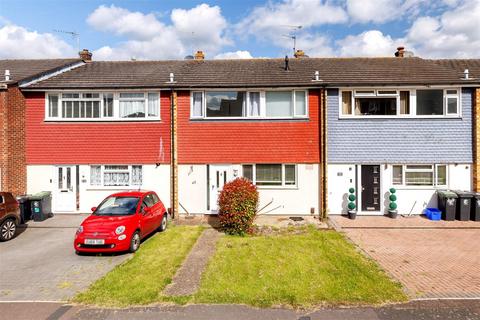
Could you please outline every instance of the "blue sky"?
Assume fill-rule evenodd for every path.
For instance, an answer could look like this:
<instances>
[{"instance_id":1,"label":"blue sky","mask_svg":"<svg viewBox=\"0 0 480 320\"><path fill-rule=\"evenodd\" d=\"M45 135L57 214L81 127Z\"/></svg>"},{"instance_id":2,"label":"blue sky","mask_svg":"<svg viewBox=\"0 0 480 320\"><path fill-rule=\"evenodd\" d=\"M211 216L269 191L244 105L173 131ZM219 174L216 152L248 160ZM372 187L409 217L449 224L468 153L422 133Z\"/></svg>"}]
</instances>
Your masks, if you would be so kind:
<instances>
[{"instance_id":1,"label":"blue sky","mask_svg":"<svg viewBox=\"0 0 480 320\"><path fill-rule=\"evenodd\" d=\"M295 31L298 41L297 48L305 50L310 56L391 56L397 46L404 45L418 55L428 57L479 57L480 47L480 0L334 0L208 1L165 1L142 0L106 1L86 0L82 1L54 0L0 0L0 58L38 58L75 56L76 52L76 43L69 35L58 33L53 30L66 30L80 32L80 47L89 49L94 52L94 59L178 59L197 50L204 50L208 58L278 57L292 53L292 40L284 36L295 32L288 26L301 25L302 29Z\"/></svg>"}]
</instances>

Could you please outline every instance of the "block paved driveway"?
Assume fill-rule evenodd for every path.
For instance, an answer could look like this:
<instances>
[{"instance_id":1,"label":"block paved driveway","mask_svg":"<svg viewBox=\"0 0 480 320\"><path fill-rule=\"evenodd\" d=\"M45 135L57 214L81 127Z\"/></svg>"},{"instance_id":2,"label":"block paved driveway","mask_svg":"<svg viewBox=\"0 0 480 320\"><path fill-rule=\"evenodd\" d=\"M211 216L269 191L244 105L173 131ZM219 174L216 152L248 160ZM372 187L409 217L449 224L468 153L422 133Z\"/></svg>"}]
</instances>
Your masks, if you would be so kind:
<instances>
[{"instance_id":1,"label":"block paved driveway","mask_svg":"<svg viewBox=\"0 0 480 320\"><path fill-rule=\"evenodd\" d=\"M103 256L77 256L73 249L73 238L77 228L86 215L58 215L43 222L28 222L28 227L20 231L16 238L7 242L0 242L0 301L65 301L71 298L80 290L87 288L91 283L105 274L115 266L128 258L130 254Z\"/></svg>"},{"instance_id":2,"label":"block paved driveway","mask_svg":"<svg viewBox=\"0 0 480 320\"><path fill-rule=\"evenodd\" d=\"M392 219L385 217L360 216L354 221L341 216L331 216L331 220L356 244L379 263L384 269L403 284L411 298L480 298L480 222L461 222L431 221L421 217Z\"/></svg>"}]
</instances>

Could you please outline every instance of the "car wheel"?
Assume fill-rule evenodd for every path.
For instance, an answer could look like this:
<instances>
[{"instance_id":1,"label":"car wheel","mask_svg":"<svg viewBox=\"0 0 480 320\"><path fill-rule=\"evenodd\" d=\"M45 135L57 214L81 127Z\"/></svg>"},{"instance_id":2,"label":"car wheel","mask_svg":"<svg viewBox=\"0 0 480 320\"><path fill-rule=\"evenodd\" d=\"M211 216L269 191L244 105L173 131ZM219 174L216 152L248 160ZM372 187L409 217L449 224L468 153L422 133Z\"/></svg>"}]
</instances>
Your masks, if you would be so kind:
<instances>
[{"instance_id":1,"label":"car wheel","mask_svg":"<svg viewBox=\"0 0 480 320\"><path fill-rule=\"evenodd\" d=\"M161 223L158 229L161 232L165 231L167 228L168 222L167 215L166 212L163 216Z\"/></svg>"},{"instance_id":2,"label":"car wheel","mask_svg":"<svg viewBox=\"0 0 480 320\"><path fill-rule=\"evenodd\" d=\"M130 243L130 246L129 251L132 252L132 253L137 251L140 246L141 239L140 234L137 230L132 236Z\"/></svg>"},{"instance_id":3,"label":"car wheel","mask_svg":"<svg viewBox=\"0 0 480 320\"><path fill-rule=\"evenodd\" d=\"M11 240L14 236L16 232L16 224L14 220L12 219L6 219L0 226L0 241L6 241Z\"/></svg>"}]
</instances>

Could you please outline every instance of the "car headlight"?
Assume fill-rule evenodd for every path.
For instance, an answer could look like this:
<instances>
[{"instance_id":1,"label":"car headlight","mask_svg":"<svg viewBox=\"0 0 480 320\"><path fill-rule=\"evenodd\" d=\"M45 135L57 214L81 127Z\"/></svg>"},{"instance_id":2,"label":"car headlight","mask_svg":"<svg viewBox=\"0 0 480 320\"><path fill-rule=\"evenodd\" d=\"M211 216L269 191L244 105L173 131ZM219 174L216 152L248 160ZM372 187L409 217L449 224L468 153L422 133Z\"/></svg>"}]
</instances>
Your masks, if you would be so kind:
<instances>
[{"instance_id":1,"label":"car headlight","mask_svg":"<svg viewBox=\"0 0 480 320\"><path fill-rule=\"evenodd\" d=\"M118 226L115 231L116 234L118 235L122 234L125 230L125 226Z\"/></svg>"},{"instance_id":2,"label":"car headlight","mask_svg":"<svg viewBox=\"0 0 480 320\"><path fill-rule=\"evenodd\" d=\"M76 230L78 231L75 233L80 234L82 233L84 229L83 226L81 226Z\"/></svg>"}]
</instances>

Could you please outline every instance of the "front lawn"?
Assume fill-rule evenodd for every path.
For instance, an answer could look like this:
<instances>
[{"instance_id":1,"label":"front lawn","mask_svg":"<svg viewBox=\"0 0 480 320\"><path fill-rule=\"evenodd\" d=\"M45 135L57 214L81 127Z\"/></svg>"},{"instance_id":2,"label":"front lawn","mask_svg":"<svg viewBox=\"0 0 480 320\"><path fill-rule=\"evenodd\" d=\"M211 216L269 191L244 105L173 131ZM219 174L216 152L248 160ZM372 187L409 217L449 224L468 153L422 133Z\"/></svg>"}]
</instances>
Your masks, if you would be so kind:
<instances>
[{"instance_id":1,"label":"front lawn","mask_svg":"<svg viewBox=\"0 0 480 320\"><path fill-rule=\"evenodd\" d=\"M243 237L226 236L222 238L218 244L216 253L203 276L200 291L194 296L194 302L205 303L229 303L246 304L263 307L277 305L287 305L297 307L307 307L322 304L376 304L386 302L404 301L407 299L401 288L400 284L393 282L378 267L375 262L367 259L356 251L353 245L346 241L342 235L334 231L319 231L309 227L304 234L290 235Z\"/></svg>"},{"instance_id":2,"label":"front lawn","mask_svg":"<svg viewBox=\"0 0 480 320\"><path fill-rule=\"evenodd\" d=\"M103 278L94 283L86 292L80 294L75 297L75 302L108 306L124 306L153 303L163 300L162 291L169 283L202 231L202 227L180 226L171 226L163 233L158 233L143 243L132 259L116 267Z\"/></svg>"}]
</instances>

